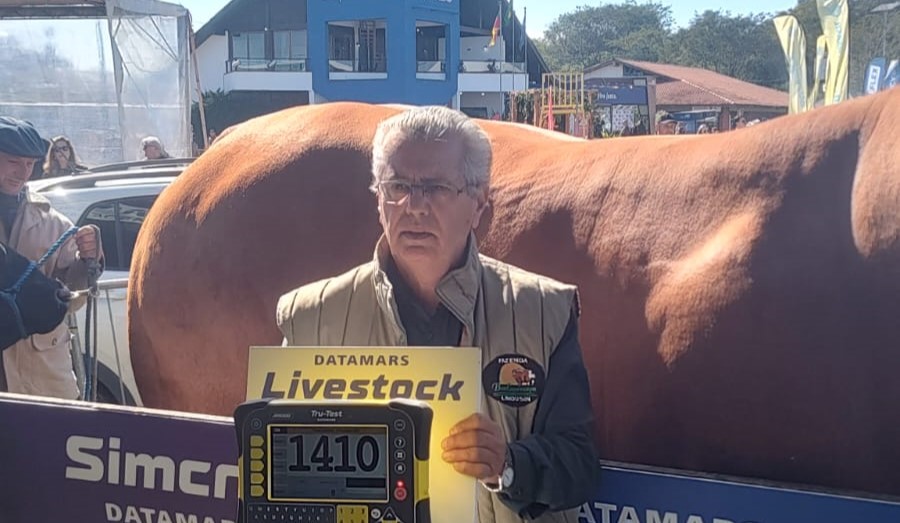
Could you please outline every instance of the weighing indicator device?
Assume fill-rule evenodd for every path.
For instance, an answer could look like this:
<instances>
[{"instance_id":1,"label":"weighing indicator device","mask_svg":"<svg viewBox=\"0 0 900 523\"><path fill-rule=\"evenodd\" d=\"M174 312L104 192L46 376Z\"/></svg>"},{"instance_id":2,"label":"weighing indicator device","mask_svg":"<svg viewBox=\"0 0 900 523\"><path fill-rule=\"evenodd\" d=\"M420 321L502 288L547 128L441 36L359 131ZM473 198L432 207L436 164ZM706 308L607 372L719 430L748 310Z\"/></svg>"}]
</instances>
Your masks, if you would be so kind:
<instances>
[{"instance_id":1,"label":"weighing indicator device","mask_svg":"<svg viewBox=\"0 0 900 523\"><path fill-rule=\"evenodd\" d=\"M239 523L276 522L299 523L430 523L428 484L429 451L432 411L425 403L407 400L393 400L382 403L360 403L344 401L320 402L269 399L252 401L239 405L234 415L239 447Z\"/></svg>"}]
</instances>

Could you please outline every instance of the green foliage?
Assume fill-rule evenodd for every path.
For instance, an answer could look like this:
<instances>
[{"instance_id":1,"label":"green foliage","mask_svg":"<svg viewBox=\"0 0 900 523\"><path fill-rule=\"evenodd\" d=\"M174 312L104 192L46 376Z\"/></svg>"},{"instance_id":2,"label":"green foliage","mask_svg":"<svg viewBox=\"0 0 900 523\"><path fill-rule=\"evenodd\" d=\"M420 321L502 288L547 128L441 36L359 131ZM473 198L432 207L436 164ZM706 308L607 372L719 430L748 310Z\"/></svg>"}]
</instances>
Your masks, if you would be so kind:
<instances>
[{"instance_id":1,"label":"green foliage","mask_svg":"<svg viewBox=\"0 0 900 523\"><path fill-rule=\"evenodd\" d=\"M518 93L514 96L506 96L504 102L505 103L504 114L512 116L510 104L515 103L516 108L515 121L521 123L534 124L534 118L535 108L534 99L535 95L534 91L527 91Z\"/></svg>"},{"instance_id":2,"label":"green foliage","mask_svg":"<svg viewBox=\"0 0 900 523\"><path fill-rule=\"evenodd\" d=\"M584 6L558 17L536 43L541 53L554 71L578 70L615 58L622 58L706 68L747 81L780 89L787 90L787 71L783 55L772 20L777 14L794 14L806 32L808 77L812 83L817 38L822 32L815 0L798 0L797 5L786 12L736 16L727 11L707 11L696 15L687 27L675 29L669 8L659 3L639 3L629 0L618 4L607 4L597 7ZM886 17L869 11L886 0L851 0L850 5L851 41L850 76L851 94L861 91L865 69L873 57L882 55L883 41L888 59L900 58L900 10L896 10Z\"/></svg>"},{"instance_id":3,"label":"green foliage","mask_svg":"<svg viewBox=\"0 0 900 523\"><path fill-rule=\"evenodd\" d=\"M550 25L538 46L554 70L579 69L622 55L635 53L634 59L659 60L667 45L673 22L670 8L659 3L637 3L633 0L620 4L608 4L597 7L585 6L579 7L573 12L562 15Z\"/></svg>"},{"instance_id":4,"label":"green foliage","mask_svg":"<svg viewBox=\"0 0 900 523\"><path fill-rule=\"evenodd\" d=\"M229 126L240 121L234 119L230 113L230 109L228 101L228 96L223 90L219 89L215 91L207 91L203 93L203 97L206 125L207 131L215 129L219 134ZM202 135L202 128L198 102L193 102L191 110L191 116L194 142L203 149L204 143Z\"/></svg>"},{"instance_id":5,"label":"green foliage","mask_svg":"<svg viewBox=\"0 0 900 523\"><path fill-rule=\"evenodd\" d=\"M226 93L221 90L204 92L203 97L207 130L216 130L219 134L230 126L243 122L252 118L298 105L306 105L308 101L304 92L297 91L289 92L268 92L234 91ZM199 104L195 102L192 106L191 116L195 142L198 146L203 147L202 132L199 110Z\"/></svg>"},{"instance_id":6,"label":"green foliage","mask_svg":"<svg viewBox=\"0 0 900 523\"><path fill-rule=\"evenodd\" d=\"M779 88L786 88L787 75L782 50L769 15L732 16L728 13L708 10L695 16L690 26L675 33L674 41L678 44L672 57L674 63L707 69L754 83Z\"/></svg>"}]
</instances>

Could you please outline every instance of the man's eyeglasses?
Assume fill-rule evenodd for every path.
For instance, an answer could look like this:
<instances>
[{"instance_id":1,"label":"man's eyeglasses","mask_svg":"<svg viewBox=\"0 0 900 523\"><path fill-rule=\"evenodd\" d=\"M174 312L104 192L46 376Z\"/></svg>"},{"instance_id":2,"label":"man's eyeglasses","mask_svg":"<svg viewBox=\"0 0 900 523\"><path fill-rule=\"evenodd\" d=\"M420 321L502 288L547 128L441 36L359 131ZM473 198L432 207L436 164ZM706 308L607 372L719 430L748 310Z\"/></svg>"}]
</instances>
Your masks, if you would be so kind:
<instances>
[{"instance_id":1,"label":"man's eyeglasses","mask_svg":"<svg viewBox=\"0 0 900 523\"><path fill-rule=\"evenodd\" d=\"M457 197L465 191L467 187L459 188L449 184L429 182L430 183L414 183L398 180L380 181L379 186L387 202L394 203L398 203L408 197L414 192L420 192L425 199L434 202L445 202Z\"/></svg>"}]
</instances>

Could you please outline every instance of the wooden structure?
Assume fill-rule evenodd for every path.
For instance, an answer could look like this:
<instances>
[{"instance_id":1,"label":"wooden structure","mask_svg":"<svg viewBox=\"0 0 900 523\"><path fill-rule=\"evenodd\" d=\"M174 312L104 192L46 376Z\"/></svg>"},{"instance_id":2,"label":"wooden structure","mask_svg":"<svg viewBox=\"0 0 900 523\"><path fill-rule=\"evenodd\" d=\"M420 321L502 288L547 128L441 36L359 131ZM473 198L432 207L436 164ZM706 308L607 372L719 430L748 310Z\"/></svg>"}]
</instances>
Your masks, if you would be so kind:
<instances>
[{"instance_id":1,"label":"wooden structure","mask_svg":"<svg viewBox=\"0 0 900 523\"><path fill-rule=\"evenodd\" d=\"M546 73L542 75L542 88L510 93L509 118L512 121L529 123L538 127L560 131L575 136L586 138L592 137L592 128L589 96L585 91L583 73L573 73Z\"/></svg>"}]
</instances>

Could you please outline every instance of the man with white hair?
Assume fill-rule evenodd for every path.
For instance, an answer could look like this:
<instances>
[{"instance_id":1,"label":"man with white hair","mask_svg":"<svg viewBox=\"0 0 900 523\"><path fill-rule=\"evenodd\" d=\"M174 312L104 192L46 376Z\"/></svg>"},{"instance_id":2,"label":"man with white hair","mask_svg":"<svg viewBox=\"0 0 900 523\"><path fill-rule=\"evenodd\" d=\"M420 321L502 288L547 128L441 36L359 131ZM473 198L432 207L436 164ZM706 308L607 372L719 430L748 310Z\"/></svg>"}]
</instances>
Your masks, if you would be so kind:
<instances>
[{"instance_id":1,"label":"man with white hair","mask_svg":"<svg viewBox=\"0 0 900 523\"><path fill-rule=\"evenodd\" d=\"M481 480L478 502L480 522L509 523L532 519L540 522L577 521L577 507L588 500L597 484L599 466L592 436L593 417L586 369L583 364L577 329L579 308L576 288L478 254L475 232L488 201L492 154L488 136L462 113L442 107L412 108L380 123L373 142L373 189L384 234L377 243L373 260L339 276L311 283L280 297L276 318L286 346L476 346L482 348L486 415L475 414L459 422L442 441L443 458L459 472ZM495 393L495 383L524 392L518 396Z\"/></svg>"},{"instance_id":2,"label":"man with white hair","mask_svg":"<svg viewBox=\"0 0 900 523\"><path fill-rule=\"evenodd\" d=\"M169 158L170 156L165 149L158 137L152 136L143 137L141 144L142 149L145 159L150 160Z\"/></svg>"}]
</instances>

